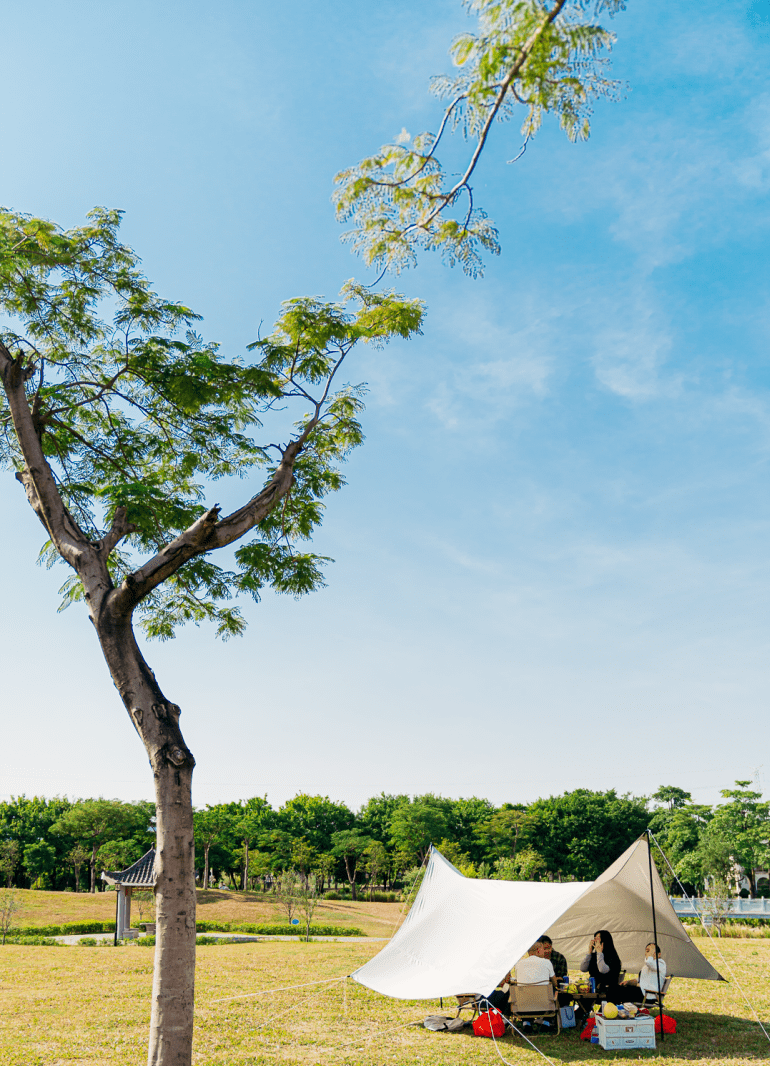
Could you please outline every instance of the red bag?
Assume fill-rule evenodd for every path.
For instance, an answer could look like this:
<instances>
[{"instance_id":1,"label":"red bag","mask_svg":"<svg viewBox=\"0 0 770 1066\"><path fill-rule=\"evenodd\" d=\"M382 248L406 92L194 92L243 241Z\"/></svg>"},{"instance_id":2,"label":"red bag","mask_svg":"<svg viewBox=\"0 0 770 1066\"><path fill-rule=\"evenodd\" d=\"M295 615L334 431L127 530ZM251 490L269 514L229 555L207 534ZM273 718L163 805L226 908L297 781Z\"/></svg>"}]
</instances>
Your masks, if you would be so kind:
<instances>
[{"instance_id":1,"label":"red bag","mask_svg":"<svg viewBox=\"0 0 770 1066\"><path fill-rule=\"evenodd\" d=\"M590 1041L593 1030L596 1024L594 1016L588 1018L586 1025L580 1037L581 1040L586 1040Z\"/></svg>"},{"instance_id":2,"label":"red bag","mask_svg":"<svg viewBox=\"0 0 770 1066\"><path fill-rule=\"evenodd\" d=\"M656 1034L661 1034L661 1019L662 1017L663 1030L664 1034L675 1034L677 1026L674 1018L664 1014L655 1018L654 1029Z\"/></svg>"},{"instance_id":3,"label":"red bag","mask_svg":"<svg viewBox=\"0 0 770 1066\"><path fill-rule=\"evenodd\" d=\"M473 1031L476 1036L486 1037L490 1038L494 1035L496 1037L501 1037L505 1031L505 1023L501 1014L498 1010L492 1008L490 1011L481 1013L473 1022Z\"/></svg>"}]
</instances>

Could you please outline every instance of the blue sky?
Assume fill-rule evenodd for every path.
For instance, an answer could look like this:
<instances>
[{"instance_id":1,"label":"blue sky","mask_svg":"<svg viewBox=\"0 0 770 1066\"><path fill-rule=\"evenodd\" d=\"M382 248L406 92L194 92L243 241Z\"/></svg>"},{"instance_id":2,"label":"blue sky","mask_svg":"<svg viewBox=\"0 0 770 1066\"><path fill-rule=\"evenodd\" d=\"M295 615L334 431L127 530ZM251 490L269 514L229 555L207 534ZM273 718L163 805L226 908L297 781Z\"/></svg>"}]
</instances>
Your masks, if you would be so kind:
<instances>
[{"instance_id":1,"label":"blue sky","mask_svg":"<svg viewBox=\"0 0 770 1066\"><path fill-rule=\"evenodd\" d=\"M299 602L269 596L247 610L247 637L222 645L203 627L146 651L166 694L182 706L184 733L197 759L197 804L266 793L277 804L302 789L358 804L380 790L525 800L582 786L648 794L661 784L677 784L709 803L737 777L770 776L766 734L770 581L770 413L768 228L770 224L770 3L738 0L661 5L631 0L616 20L613 74L627 85L620 103L597 105L590 141L574 146L549 122L516 165L518 124L497 125L475 185L477 198L499 225L504 251L475 282L425 256L397 285L429 305L424 336L362 357L351 376L369 383L364 444L347 465L348 488L331 500L316 549L335 558L325 590ZM260 2L31 3L5 12L2 203L74 226L95 203L125 209L124 232L161 294L183 300L204 316L202 333L238 353L275 319L281 300L308 293L333 297L347 277L372 278L341 243L330 200L332 175L397 134L436 128L440 109L427 90L429 76L449 70L448 43L471 23L456 1L268 5ZM0 757L0 793L151 796L146 758L107 675L85 614L77 608L55 614L64 571L34 567L42 535L15 482L8 476L1 494L7 545L1 653L7 714Z\"/></svg>"}]
</instances>

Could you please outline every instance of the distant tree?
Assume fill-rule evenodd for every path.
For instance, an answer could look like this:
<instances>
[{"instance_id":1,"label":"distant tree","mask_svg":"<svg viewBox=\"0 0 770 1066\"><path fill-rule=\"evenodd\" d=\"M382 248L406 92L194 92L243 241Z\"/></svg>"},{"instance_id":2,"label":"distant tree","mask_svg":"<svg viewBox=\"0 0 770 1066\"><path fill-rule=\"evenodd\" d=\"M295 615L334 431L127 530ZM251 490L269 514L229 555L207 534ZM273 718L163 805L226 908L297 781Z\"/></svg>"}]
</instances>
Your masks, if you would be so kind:
<instances>
[{"instance_id":1,"label":"distant tree","mask_svg":"<svg viewBox=\"0 0 770 1066\"><path fill-rule=\"evenodd\" d=\"M761 793L752 789L750 781L735 781L736 788L721 790L721 795L728 801L716 807L714 814L705 831L703 845L705 853L713 855L710 872L725 873L726 857L740 866L749 882L749 891L752 898L756 898L756 868L766 868L770 860L770 802L762 801Z\"/></svg>"},{"instance_id":2,"label":"distant tree","mask_svg":"<svg viewBox=\"0 0 770 1066\"><path fill-rule=\"evenodd\" d=\"M299 840L295 840L292 847L292 867L297 870L303 884L307 886L312 872L317 866L319 855L307 839L301 838Z\"/></svg>"},{"instance_id":3,"label":"distant tree","mask_svg":"<svg viewBox=\"0 0 770 1066\"><path fill-rule=\"evenodd\" d=\"M239 806L239 817L237 817L235 833L241 841L242 871L242 889L246 892L250 866L250 848L255 845L260 838L266 827L270 825L274 817L274 813L266 797L254 797Z\"/></svg>"},{"instance_id":4,"label":"distant tree","mask_svg":"<svg viewBox=\"0 0 770 1066\"><path fill-rule=\"evenodd\" d=\"M476 877L476 869L469 855L461 850L461 846L452 840L442 839L436 843L436 847L443 857L453 864L464 876L471 877Z\"/></svg>"},{"instance_id":5,"label":"distant tree","mask_svg":"<svg viewBox=\"0 0 770 1066\"><path fill-rule=\"evenodd\" d=\"M202 850L204 871L202 888L209 889L209 859L212 846L223 838L232 824L232 816L225 806L208 806L203 810L195 811L193 816L194 826L194 838L197 845Z\"/></svg>"},{"instance_id":6,"label":"distant tree","mask_svg":"<svg viewBox=\"0 0 770 1066\"><path fill-rule=\"evenodd\" d=\"M305 920L306 932L306 941L309 942L310 927L314 914L319 902L318 884L315 875L311 874L306 878L301 879L297 885L295 891L297 905Z\"/></svg>"},{"instance_id":7,"label":"distant tree","mask_svg":"<svg viewBox=\"0 0 770 1066\"><path fill-rule=\"evenodd\" d=\"M674 786L661 786L656 792L652 794L652 798L658 802L667 804L670 811L691 802L692 798L690 793Z\"/></svg>"},{"instance_id":8,"label":"distant tree","mask_svg":"<svg viewBox=\"0 0 770 1066\"><path fill-rule=\"evenodd\" d=\"M697 893L702 890L709 865L704 850L704 832L713 814L711 806L686 803L680 806L662 807L652 813L649 824L655 838L665 855L665 860L653 847L653 857L663 882L674 892L677 878L687 890ZM668 863L674 870L673 875Z\"/></svg>"},{"instance_id":9,"label":"distant tree","mask_svg":"<svg viewBox=\"0 0 770 1066\"><path fill-rule=\"evenodd\" d=\"M649 817L645 800L617 795L614 790L603 793L580 789L560 796L537 800L529 805L525 843L535 849L544 862L550 875L583 881L594 880L646 829Z\"/></svg>"},{"instance_id":10,"label":"distant tree","mask_svg":"<svg viewBox=\"0 0 770 1066\"><path fill-rule=\"evenodd\" d=\"M100 847L107 841L120 839L134 827L135 813L130 804L100 798L80 801L66 811L51 828L52 833L69 837L85 846L90 847L90 893L96 893L96 877L97 855Z\"/></svg>"},{"instance_id":11,"label":"distant tree","mask_svg":"<svg viewBox=\"0 0 770 1066\"><path fill-rule=\"evenodd\" d=\"M28 845L24 848L23 857L23 865L28 878L32 884L39 879L45 882L44 887L51 887L56 868L57 855L56 848L52 845L41 840Z\"/></svg>"},{"instance_id":12,"label":"distant tree","mask_svg":"<svg viewBox=\"0 0 770 1066\"><path fill-rule=\"evenodd\" d=\"M51 832L53 824L72 804L67 800L60 797L49 799L37 796L29 797L22 795L0 803L0 839L15 840L19 849L17 854L16 869L18 873L23 853L27 847L41 841L54 847L56 851L56 862L53 878L63 884L66 880L66 854L73 841Z\"/></svg>"},{"instance_id":13,"label":"distant tree","mask_svg":"<svg viewBox=\"0 0 770 1066\"><path fill-rule=\"evenodd\" d=\"M373 841L358 829L350 829L333 833L331 840L331 853L343 859L353 900L357 899L356 882L356 874L359 866L363 861Z\"/></svg>"},{"instance_id":14,"label":"distant tree","mask_svg":"<svg viewBox=\"0 0 770 1066\"><path fill-rule=\"evenodd\" d=\"M292 869L288 869L283 872L280 878L279 887L277 895L278 902L280 906L286 913L288 922L291 923L293 916L298 904L298 890L300 886L300 878L296 871Z\"/></svg>"},{"instance_id":15,"label":"distant tree","mask_svg":"<svg viewBox=\"0 0 770 1066\"><path fill-rule=\"evenodd\" d=\"M493 860L498 857L507 858L515 862L519 837L528 820L528 814L524 806L507 804L501 809L496 811L487 819L479 822L476 827L476 834L487 858Z\"/></svg>"},{"instance_id":16,"label":"distant tree","mask_svg":"<svg viewBox=\"0 0 770 1066\"><path fill-rule=\"evenodd\" d=\"M378 877L387 869L389 860L388 854L384 844L378 840L370 838L370 842L363 853L362 864L367 876L369 897L371 899Z\"/></svg>"},{"instance_id":17,"label":"distant tree","mask_svg":"<svg viewBox=\"0 0 770 1066\"><path fill-rule=\"evenodd\" d=\"M305 839L317 854L329 851L333 834L354 827L355 815L345 804L332 801L327 796L311 795L300 793L285 803L278 812L277 824L280 829L290 834L293 840Z\"/></svg>"},{"instance_id":18,"label":"distant tree","mask_svg":"<svg viewBox=\"0 0 770 1066\"><path fill-rule=\"evenodd\" d=\"M411 803L400 805L394 812L391 822L391 842L401 856L405 865L424 861L431 844L447 837L449 829L449 812L450 802L443 798L429 794L415 798Z\"/></svg>"},{"instance_id":19,"label":"distant tree","mask_svg":"<svg viewBox=\"0 0 770 1066\"><path fill-rule=\"evenodd\" d=\"M476 797L470 797L451 801L448 810L448 824L447 837L458 845L462 853L466 855L468 863L479 863L485 856L485 848L479 837L479 829L495 812L495 807L489 800Z\"/></svg>"},{"instance_id":20,"label":"distant tree","mask_svg":"<svg viewBox=\"0 0 770 1066\"><path fill-rule=\"evenodd\" d=\"M0 877L5 877L7 890L11 888L14 875L20 856L20 846L18 840L7 840L0 841Z\"/></svg>"},{"instance_id":21,"label":"distant tree","mask_svg":"<svg viewBox=\"0 0 770 1066\"><path fill-rule=\"evenodd\" d=\"M67 855L68 862L72 865L75 879L75 892L80 892L80 873L82 868L87 862L89 858L89 851L80 844L76 844L70 850Z\"/></svg>"},{"instance_id":22,"label":"distant tree","mask_svg":"<svg viewBox=\"0 0 770 1066\"><path fill-rule=\"evenodd\" d=\"M0 889L0 934L2 934L2 944L5 945L7 936L13 925L14 918L23 910L23 903L20 895L16 890L10 889Z\"/></svg>"},{"instance_id":23,"label":"distant tree","mask_svg":"<svg viewBox=\"0 0 770 1066\"><path fill-rule=\"evenodd\" d=\"M373 839L387 845L391 839L391 824L394 813L399 807L410 804L410 796L403 794L393 795L382 792L377 796L370 798L358 813L357 824L362 831Z\"/></svg>"}]
</instances>

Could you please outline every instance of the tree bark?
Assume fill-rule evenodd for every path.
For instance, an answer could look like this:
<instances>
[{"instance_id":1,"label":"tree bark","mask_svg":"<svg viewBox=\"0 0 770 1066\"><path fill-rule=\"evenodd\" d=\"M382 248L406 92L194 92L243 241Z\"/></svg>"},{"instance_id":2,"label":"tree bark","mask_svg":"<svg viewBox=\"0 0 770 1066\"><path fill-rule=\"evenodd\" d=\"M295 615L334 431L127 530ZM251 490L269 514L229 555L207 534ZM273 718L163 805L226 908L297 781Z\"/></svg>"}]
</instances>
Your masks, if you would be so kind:
<instances>
[{"instance_id":1,"label":"tree bark","mask_svg":"<svg viewBox=\"0 0 770 1066\"><path fill-rule=\"evenodd\" d=\"M167 701L137 646L129 618L112 610L115 600L109 593L100 607L90 604L104 657L133 724L145 745L154 774L156 809L156 942L148 1059L148 1066L190 1066L192 1051L196 926L195 859L191 786L195 761L179 730L180 708Z\"/></svg>"},{"instance_id":2,"label":"tree bark","mask_svg":"<svg viewBox=\"0 0 770 1066\"><path fill-rule=\"evenodd\" d=\"M96 889L96 877L95 873L96 867L96 857L99 845L96 841L92 846L92 852L90 860L90 893L95 895Z\"/></svg>"}]
</instances>

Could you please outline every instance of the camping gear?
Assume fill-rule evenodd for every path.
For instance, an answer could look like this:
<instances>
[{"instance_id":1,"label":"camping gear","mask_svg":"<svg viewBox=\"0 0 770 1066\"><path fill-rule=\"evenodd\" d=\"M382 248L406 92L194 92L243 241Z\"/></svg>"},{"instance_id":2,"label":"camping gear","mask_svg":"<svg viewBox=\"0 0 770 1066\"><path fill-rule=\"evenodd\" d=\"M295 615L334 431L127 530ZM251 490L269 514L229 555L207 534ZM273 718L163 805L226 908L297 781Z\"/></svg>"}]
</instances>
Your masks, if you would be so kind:
<instances>
[{"instance_id":1,"label":"camping gear","mask_svg":"<svg viewBox=\"0 0 770 1066\"><path fill-rule=\"evenodd\" d=\"M610 1049L656 1048L655 1032L652 1018L648 1017L640 1019L610 1019L598 1015L596 1022L595 1031L601 1048Z\"/></svg>"},{"instance_id":2,"label":"camping gear","mask_svg":"<svg viewBox=\"0 0 770 1066\"><path fill-rule=\"evenodd\" d=\"M610 927L619 956L629 971L642 969L645 942L640 930L650 929L651 897L655 902L657 939L670 970L679 976L711 980L723 979L690 939L672 907L655 866L649 869L647 836L640 837L593 883L515 882L466 878L432 846L421 888L402 926L380 952L351 975L356 981L384 995L405 999L431 999L456 995L459 990L472 990L483 996L490 995L500 979L544 931L576 970L584 956L586 942L598 928Z\"/></svg>"},{"instance_id":3,"label":"camping gear","mask_svg":"<svg viewBox=\"0 0 770 1066\"><path fill-rule=\"evenodd\" d=\"M575 1027L576 1024L575 1013L573 1006L569 1005L560 1008L560 1020L561 1028L563 1029Z\"/></svg>"},{"instance_id":4,"label":"camping gear","mask_svg":"<svg viewBox=\"0 0 770 1066\"><path fill-rule=\"evenodd\" d=\"M557 1032L561 1029L558 999L556 992L551 984L521 984L515 981L510 985L509 994L511 1019L518 1019L524 1022L542 1021L544 1025L554 1024Z\"/></svg>"},{"instance_id":5,"label":"camping gear","mask_svg":"<svg viewBox=\"0 0 770 1066\"><path fill-rule=\"evenodd\" d=\"M452 1018L440 1015L431 1015L426 1018L423 1023L424 1028L435 1032L446 1031L453 1032L461 1029L469 1023L459 1017Z\"/></svg>"},{"instance_id":6,"label":"camping gear","mask_svg":"<svg viewBox=\"0 0 770 1066\"><path fill-rule=\"evenodd\" d=\"M596 1024L595 1016L589 1017L580 1037L581 1040L590 1040Z\"/></svg>"},{"instance_id":7,"label":"camping gear","mask_svg":"<svg viewBox=\"0 0 770 1066\"><path fill-rule=\"evenodd\" d=\"M676 1021L670 1016L664 1014L655 1018L654 1027L655 1025L655 1033L660 1034L661 1032L661 1020L662 1018L663 1034L675 1034L677 1026Z\"/></svg>"},{"instance_id":8,"label":"camping gear","mask_svg":"<svg viewBox=\"0 0 770 1066\"><path fill-rule=\"evenodd\" d=\"M505 1030L505 1024L502 1014L494 1008L490 1010L482 1013L473 1021L473 1031L476 1036L485 1037L499 1037L503 1035Z\"/></svg>"}]
</instances>

